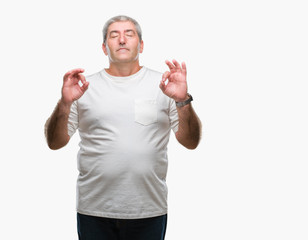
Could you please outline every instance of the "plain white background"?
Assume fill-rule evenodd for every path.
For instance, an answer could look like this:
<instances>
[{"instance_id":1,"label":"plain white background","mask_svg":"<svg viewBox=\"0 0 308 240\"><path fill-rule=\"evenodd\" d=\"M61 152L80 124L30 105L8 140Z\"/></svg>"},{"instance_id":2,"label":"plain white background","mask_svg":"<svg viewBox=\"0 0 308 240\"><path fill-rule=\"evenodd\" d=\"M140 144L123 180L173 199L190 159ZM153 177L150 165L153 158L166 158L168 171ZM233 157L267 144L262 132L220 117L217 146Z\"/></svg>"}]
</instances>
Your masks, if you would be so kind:
<instances>
[{"instance_id":1,"label":"plain white background","mask_svg":"<svg viewBox=\"0 0 308 240\"><path fill-rule=\"evenodd\" d=\"M236 0L194 1L163 0L153 1L115 1L81 0L58 1L3 1L0 6L1 42L0 47L1 69L1 153L0 196L1 239L45 239L77 239L75 204L75 187L77 175L76 157L79 138L77 133L67 147L58 151L52 151L47 148L43 133L44 124L59 99L63 73L73 68L81 67L86 70L85 74L93 74L109 64L101 49L102 38L101 29L109 18L119 14L125 14L136 18L142 26L145 45L144 53L140 56L141 64L162 72L168 70L163 61L175 59L187 62L189 91L195 99L193 105L203 123L203 138L198 150L189 151L177 144L173 135L170 140L168 181L169 191L169 212L167 240L177 240L181 239L198 240L308 239L308 195L307 191L308 175L308 159L307 68L308 60L307 7L304 1L295 0L291 1L266 0L252 1Z\"/></svg>"}]
</instances>

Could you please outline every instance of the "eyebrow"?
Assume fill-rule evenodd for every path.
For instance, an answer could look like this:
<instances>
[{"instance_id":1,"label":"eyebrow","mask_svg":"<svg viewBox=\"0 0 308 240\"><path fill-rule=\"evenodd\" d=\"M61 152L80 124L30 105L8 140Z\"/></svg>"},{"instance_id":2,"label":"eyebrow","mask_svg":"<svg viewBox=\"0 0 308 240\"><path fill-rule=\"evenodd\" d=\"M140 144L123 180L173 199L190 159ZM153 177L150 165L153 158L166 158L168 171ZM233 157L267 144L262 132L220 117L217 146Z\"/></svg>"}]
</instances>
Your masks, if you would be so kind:
<instances>
[{"instance_id":1,"label":"eyebrow","mask_svg":"<svg viewBox=\"0 0 308 240\"><path fill-rule=\"evenodd\" d=\"M128 29L124 30L125 33L129 32L133 32L135 35L136 32L132 29ZM114 33L118 33L121 31L117 30L113 30L109 32L109 36L110 35Z\"/></svg>"},{"instance_id":2,"label":"eyebrow","mask_svg":"<svg viewBox=\"0 0 308 240\"><path fill-rule=\"evenodd\" d=\"M135 35L136 32L132 29L128 29L124 31L125 33L129 32L133 32Z\"/></svg>"}]
</instances>

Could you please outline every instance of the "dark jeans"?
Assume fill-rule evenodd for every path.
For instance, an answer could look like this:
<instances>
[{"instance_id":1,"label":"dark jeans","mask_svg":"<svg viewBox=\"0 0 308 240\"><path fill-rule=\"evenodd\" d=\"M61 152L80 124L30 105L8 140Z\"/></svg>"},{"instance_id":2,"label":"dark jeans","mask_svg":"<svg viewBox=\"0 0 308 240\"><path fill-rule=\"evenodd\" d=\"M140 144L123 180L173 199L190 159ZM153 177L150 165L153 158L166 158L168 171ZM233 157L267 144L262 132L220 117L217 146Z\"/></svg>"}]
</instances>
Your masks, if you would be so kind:
<instances>
[{"instance_id":1,"label":"dark jeans","mask_svg":"<svg viewBox=\"0 0 308 240\"><path fill-rule=\"evenodd\" d=\"M167 215L157 217L138 219L118 219L98 217L85 215L77 213L77 223L79 240L164 240L165 236L166 229L167 223Z\"/></svg>"}]
</instances>

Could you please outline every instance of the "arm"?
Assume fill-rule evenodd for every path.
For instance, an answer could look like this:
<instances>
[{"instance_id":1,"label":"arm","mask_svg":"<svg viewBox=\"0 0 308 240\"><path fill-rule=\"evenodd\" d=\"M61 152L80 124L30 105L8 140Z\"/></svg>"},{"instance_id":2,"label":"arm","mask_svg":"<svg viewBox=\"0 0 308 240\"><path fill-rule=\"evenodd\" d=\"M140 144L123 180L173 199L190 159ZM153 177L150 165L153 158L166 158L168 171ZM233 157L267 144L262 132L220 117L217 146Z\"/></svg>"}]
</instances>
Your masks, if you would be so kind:
<instances>
[{"instance_id":1,"label":"arm","mask_svg":"<svg viewBox=\"0 0 308 240\"><path fill-rule=\"evenodd\" d=\"M50 118L47 121L45 125L45 134L47 142L49 148L54 150L59 149L66 145L69 142L70 138L68 134L68 129L67 125L71 106L73 102L81 97L88 88L89 84L85 79L85 77L81 73L85 71L82 69L75 69L70 71L65 74L63 79L62 96ZM82 86L78 85L81 80Z\"/></svg>"},{"instance_id":2,"label":"arm","mask_svg":"<svg viewBox=\"0 0 308 240\"><path fill-rule=\"evenodd\" d=\"M178 130L176 133L176 137L179 143L189 149L195 149L198 145L200 141L201 135L201 123L197 115L192 107L191 103L190 103L182 107L177 107L177 110L179 118L179 125ZM188 99L186 75L187 75L186 67L185 63L182 63L182 67L178 62L173 59L173 63L166 61L166 63L171 71L164 72L160 86L160 87L164 94L172 98L177 102L183 102ZM168 83L165 82L168 80Z\"/></svg>"},{"instance_id":3,"label":"arm","mask_svg":"<svg viewBox=\"0 0 308 240\"><path fill-rule=\"evenodd\" d=\"M176 133L176 137L179 143L180 143L184 146L189 149L195 149L198 145L200 141L201 137L201 123L191 104L192 103L189 104L182 107L177 107L177 110L179 118L179 123L178 130Z\"/></svg>"},{"instance_id":4,"label":"arm","mask_svg":"<svg viewBox=\"0 0 308 240\"><path fill-rule=\"evenodd\" d=\"M70 111L70 104L66 104L62 101L60 100L50 118L46 121L45 128L45 134L47 142L48 145L50 149L55 150L62 148L64 146L69 142L70 138L68 134L67 123L68 125L68 119Z\"/></svg>"}]
</instances>

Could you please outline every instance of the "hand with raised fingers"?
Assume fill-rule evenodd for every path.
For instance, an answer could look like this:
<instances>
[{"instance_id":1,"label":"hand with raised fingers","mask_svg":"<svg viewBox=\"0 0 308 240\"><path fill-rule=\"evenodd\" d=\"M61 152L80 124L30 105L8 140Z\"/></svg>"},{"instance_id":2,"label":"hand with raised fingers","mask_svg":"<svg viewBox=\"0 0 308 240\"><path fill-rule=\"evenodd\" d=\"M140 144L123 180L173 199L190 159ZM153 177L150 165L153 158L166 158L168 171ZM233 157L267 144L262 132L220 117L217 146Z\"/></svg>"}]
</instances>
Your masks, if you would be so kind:
<instances>
[{"instance_id":1,"label":"hand with raised fingers","mask_svg":"<svg viewBox=\"0 0 308 240\"><path fill-rule=\"evenodd\" d=\"M78 69L74 69L66 73L63 78L62 97L62 101L65 103L70 104L81 97L85 92L88 88L89 84L90 83L86 81L85 77L82 73L85 71L79 67Z\"/></svg>"},{"instance_id":2,"label":"hand with raised fingers","mask_svg":"<svg viewBox=\"0 0 308 240\"><path fill-rule=\"evenodd\" d=\"M169 68L169 71L167 71L163 74L162 79L160 85L160 87L163 93L177 102L181 102L186 100L188 95L187 94L187 83L186 78L187 74L186 65L184 62L180 65L176 60L173 60L171 64L171 62L167 60L166 63Z\"/></svg>"}]
</instances>

